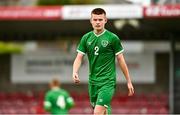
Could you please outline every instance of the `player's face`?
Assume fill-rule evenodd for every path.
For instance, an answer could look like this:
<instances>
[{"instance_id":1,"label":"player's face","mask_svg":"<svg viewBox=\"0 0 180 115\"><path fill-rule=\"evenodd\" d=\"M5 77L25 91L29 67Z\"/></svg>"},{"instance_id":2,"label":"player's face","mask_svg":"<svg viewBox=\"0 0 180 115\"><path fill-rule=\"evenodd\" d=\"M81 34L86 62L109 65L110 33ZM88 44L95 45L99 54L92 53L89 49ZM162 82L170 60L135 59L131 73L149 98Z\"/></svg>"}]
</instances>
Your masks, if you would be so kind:
<instances>
[{"instance_id":1,"label":"player's face","mask_svg":"<svg viewBox=\"0 0 180 115\"><path fill-rule=\"evenodd\" d=\"M107 21L107 19L105 15L106 14L101 14L99 15L95 14L91 14L91 18L90 21L94 30L99 31L103 30L105 25Z\"/></svg>"}]
</instances>

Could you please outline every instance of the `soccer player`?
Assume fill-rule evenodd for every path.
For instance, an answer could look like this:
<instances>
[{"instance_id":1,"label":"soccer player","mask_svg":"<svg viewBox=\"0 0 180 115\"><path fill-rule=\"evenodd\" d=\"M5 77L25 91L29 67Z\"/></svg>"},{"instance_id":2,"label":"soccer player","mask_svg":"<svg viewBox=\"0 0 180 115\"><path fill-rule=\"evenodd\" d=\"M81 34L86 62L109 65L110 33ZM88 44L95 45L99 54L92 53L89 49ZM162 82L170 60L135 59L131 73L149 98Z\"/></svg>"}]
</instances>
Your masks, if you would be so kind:
<instances>
[{"instance_id":1,"label":"soccer player","mask_svg":"<svg viewBox=\"0 0 180 115\"><path fill-rule=\"evenodd\" d=\"M69 93L65 90L61 88L60 87L60 82L56 79L54 79L49 83L50 89L45 95L44 105L44 109L52 114L68 114L68 112L74 105L74 101L72 97L70 97Z\"/></svg>"},{"instance_id":2,"label":"soccer player","mask_svg":"<svg viewBox=\"0 0 180 115\"><path fill-rule=\"evenodd\" d=\"M79 69L84 55L87 54L89 62L89 81L88 85L89 91L90 101L94 109L94 114L98 115L105 114L110 114L111 112L111 108L110 106L111 100L114 94L116 85L116 77L115 58L116 58L123 73L127 81L128 93L129 96L132 96L134 94L134 90L129 73L123 54L124 49L123 48L120 41L119 37L113 33L105 29L105 25L107 22L106 13L104 9L100 8L96 8L91 11L91 15L90 22L92 24L93 30L85 34L82 38L78 46L77 51L78 52L73 65L73 74L72 76L75 83L80 83L80 80L78 74Z\"/></svg>"}]
</instances>

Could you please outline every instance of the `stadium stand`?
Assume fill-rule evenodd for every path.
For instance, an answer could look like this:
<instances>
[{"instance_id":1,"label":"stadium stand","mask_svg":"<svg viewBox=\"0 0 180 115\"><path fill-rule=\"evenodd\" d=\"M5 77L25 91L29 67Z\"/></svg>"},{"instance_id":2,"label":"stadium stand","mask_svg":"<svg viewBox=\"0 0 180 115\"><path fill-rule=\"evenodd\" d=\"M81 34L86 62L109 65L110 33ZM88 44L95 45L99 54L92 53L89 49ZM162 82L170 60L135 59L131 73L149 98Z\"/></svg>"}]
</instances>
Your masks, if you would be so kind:
<instances>
[{"instance_id":1,"label":"stadium stand","mask_svg":"<svg viewBox=\"0 0 180 115\"><path fill-rule=\"evenodd\" d=\"M112 113L115 114L168 114L168 94L165 93L157 94L152 93L152 94L145 95L147 94L138 94L133 97L129 97L125 94L118 94L114 96L112 103ZM37 95L32 92L26 93L17 92L11 93L5 93L1 92L0 95L0 114L42 114L46 113L47 114L43 109L42 104L44 95L45 94L41 92ZM76 105L75 107L70 110L70 114L91 114L93 110L92 109L89 102L89 98L87 94L88 93L80 93L82 94L75 93L71 93L73 98L74 98Z\"/></svg>"}]
</instances>

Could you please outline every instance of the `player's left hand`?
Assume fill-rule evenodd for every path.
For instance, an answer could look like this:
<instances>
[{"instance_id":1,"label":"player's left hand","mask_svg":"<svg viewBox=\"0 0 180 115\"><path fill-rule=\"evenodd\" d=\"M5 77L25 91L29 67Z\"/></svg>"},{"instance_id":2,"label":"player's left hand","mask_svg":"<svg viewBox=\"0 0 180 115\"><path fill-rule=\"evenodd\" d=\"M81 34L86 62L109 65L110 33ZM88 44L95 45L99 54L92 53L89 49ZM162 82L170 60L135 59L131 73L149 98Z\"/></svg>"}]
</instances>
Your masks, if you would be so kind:
<instances>
[{"instance_id":1,"label":"player's left hand","mask_svg":"<svg viewBox=\"0 0 180 115\"><path fill-rule=\"evenodd\" d=\"M79 78L78 73L73 73L72 77L73 76L74 83L80 83L80 79Z\"/></svg>"},{"instance_id":2,"label":"player's left hand","mask_svg":"<svg viewBox=\"0 0 180 115\"><path fill-rule=\"evenodd\" d=\"M132 96L134 93L134 88L131 82L129 83L127 83L128 91L129 89L128 96Z\"/></svg>"}]
</instances>

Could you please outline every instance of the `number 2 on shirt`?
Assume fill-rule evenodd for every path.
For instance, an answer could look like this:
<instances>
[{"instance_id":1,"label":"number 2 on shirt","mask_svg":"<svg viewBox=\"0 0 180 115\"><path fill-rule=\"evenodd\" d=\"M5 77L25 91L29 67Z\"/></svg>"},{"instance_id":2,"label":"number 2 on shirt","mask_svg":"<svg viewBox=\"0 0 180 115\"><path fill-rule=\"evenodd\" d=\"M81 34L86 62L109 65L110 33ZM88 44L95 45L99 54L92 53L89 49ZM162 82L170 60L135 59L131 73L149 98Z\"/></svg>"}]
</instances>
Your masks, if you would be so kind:
<instances>
[{"instance_id":1,"label":"number 2 on shirt","mask_svg":"<svg viewBox=\"0 0 180 115\"><path fill-rule=\"evenodd\" d=\"M97 46L95 46L94 51L95 49L94 55L99 55L98 50L99 52L99 47Z\"/></svg>"}]
</instances>

